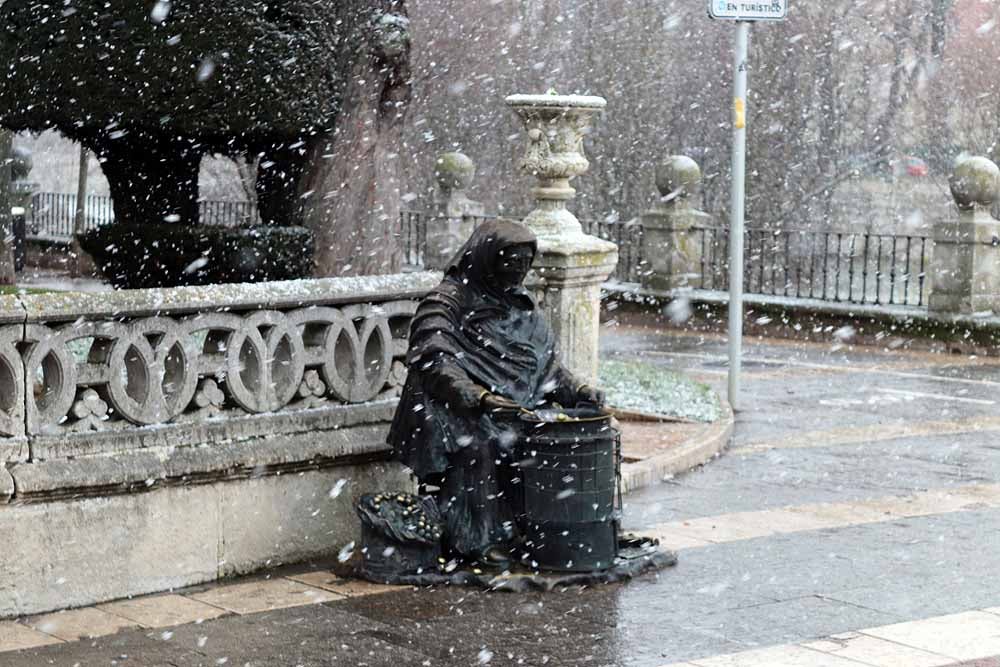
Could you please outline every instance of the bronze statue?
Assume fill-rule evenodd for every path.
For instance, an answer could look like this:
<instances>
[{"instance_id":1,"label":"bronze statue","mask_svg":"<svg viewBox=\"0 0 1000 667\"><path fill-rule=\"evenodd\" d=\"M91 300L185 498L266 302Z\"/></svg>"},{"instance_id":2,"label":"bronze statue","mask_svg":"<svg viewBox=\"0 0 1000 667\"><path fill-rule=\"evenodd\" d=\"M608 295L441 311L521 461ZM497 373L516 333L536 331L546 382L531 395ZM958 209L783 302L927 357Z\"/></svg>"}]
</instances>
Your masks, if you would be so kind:
<instances>
[{"instance_id":1,"label":"bronze statue","mask_svg":"<svg viewBox=\"0 0 1000 667\"><path fill-rule=\"evenodd\" d=\"M409 373L388 439L398 460L410 467L424 487L435 487L438 504L444 519L444 548L453 556L483 565L506 566L518 538L517 517L520 492L515 446L519 436L519 413L551 406L603 405L603 393L578 381L557 361L554 334L536 302L523 286L538 247L534 234L521 225L505 221L491 221L480 225L446 268L444 280L422 301L411 324L407 362Z\"/></svg>"}]
</instances>

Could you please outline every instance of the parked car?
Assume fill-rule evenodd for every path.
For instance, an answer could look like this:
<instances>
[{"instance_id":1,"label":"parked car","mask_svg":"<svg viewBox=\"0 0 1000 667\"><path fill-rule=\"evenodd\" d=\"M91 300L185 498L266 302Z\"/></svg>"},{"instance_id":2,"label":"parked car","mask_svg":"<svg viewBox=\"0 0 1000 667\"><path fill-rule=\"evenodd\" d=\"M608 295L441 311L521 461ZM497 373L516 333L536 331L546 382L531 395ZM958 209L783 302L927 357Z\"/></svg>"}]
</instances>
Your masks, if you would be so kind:
<instances>
[{"instance_id":1,"label":"parked car","mask_svg":"<svg viewBox=\"0 0 1000 667\"><path fill-rule=\"evenodd\" d=\"M898 176L925 177L929 175L929 168L925 160L918 157L910 155L906 155L901 158L891 162L893 173Z\"/></svg>"}]
</instances>

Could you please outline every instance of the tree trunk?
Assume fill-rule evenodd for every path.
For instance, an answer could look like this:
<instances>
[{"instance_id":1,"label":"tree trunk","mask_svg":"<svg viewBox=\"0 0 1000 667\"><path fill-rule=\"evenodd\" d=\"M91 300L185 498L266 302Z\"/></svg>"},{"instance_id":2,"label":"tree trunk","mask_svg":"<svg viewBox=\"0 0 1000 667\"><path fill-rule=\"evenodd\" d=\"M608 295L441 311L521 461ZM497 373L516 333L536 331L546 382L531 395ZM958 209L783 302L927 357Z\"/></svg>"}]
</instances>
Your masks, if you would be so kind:
<instances>
[{"instance_id":1,"label":"tree trunk","mask_svg":"<svg viewBox=\"0 0 1000 667\"><path fill-rule=\"evenodd\" d=\"M163 141L130 141L119 139L92 147L99 156L114 204L116 221L128 224L175 222L194 224L199 223L198 180L201 152L185 146Z\"/></svg>"},{"instance_id":2,"label":"tree trunk","mask_svg":"<svg viewBox=\"0 0 1000 667\"><path fill-rule=\"evenodd\" d=\"M289 148L287 144L268 145L259 152L261 156L256 172L256 198L261 221L264 225L293 226L302 225L302 205L299 196L299 185L305 166L304 147Z\"/></svg>"},{"instance_id":3,"label":"tree trunk","mask_svg":"<svg viewBox=\"0 0 1000 667\"><path fill-rule=\"evenodd\" d=\"M399 271L402 255L399 245L400 157L403 151L402 130L405 109L410 97L409 39L404 0L381 0L377 3L369 1L349 3L356 5L351 15L358 25L352 42L357 48L343 50L340 71L349 76L340 111L331 130L315 138L309 147L308 161L300 185L304 209L304 221L315 234L316 274L322 276L379 274ZM372 4L380 5L383 13L372 13Z\"/></svg>"},{"instance_id":4,"label":"tree trunk","mask_svg":"<svg viewBox=\"0 0 1000 667\"><path fill-rule=\"evenodd\" d=\"M80 144L78 171L78 181L73 239L71 243L71 252L73 263L71 273L73 277L80 277L85 273L84 269L86 264L85 254L80 243L80 238L86 231L86 214L89 150L84 146Z\"/></svg>"},{"instance_id":5,"label":"tree trunk","mask_svg":"<svg viewBox=\"0 0 1000 667\"><path fill-rule=\"evenodd\" d=\"M0 129L0 285L15 285L16 281L15 263L13 249L14 242L11 209L12 200L11 195L12 165L12 146L13 134L9 131Z\"/></svg>"}]
</instances>

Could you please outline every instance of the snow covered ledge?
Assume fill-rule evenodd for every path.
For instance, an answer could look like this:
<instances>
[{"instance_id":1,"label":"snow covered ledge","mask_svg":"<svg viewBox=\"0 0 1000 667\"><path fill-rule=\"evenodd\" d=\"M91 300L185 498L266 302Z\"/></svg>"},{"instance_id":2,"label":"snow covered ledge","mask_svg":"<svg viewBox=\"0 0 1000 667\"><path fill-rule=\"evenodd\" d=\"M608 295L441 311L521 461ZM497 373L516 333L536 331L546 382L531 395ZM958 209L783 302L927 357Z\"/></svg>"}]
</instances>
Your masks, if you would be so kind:
<instances>
[{"instance_id":1,"label":"snow covered ledge","mask_svg":"<svg viewBox=\"0 0 1000 667\"><path fill-rule=\"evenodd\" d=\"M6 539L0 574L0 617L29 614L199 583L267 566L331 554L356 537L352 497L369 488L404 488L411 483L403 470L389 462L384 438L405 373L406 332L418 300L441 279L438 273L413 273L400 275L91 294L50 294L0 298L0 530Z\"/></svg>"}]
</instances>

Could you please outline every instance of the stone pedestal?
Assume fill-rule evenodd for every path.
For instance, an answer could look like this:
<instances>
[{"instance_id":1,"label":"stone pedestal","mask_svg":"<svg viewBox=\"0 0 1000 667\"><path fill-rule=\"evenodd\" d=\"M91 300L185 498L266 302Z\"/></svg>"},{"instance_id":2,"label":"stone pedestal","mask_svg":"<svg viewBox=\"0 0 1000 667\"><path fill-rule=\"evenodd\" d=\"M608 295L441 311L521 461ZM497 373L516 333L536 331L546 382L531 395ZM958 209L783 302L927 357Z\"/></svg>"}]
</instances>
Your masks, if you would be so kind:
<instances>
[{"instance_id":1,"label":"stone pedestal","mask_svg":"<svg viewBox=\"0 0 1000 667\"><path fill-rule=\"evenodd\" d=\"M987 312L1000 313L1000 222L991 216L990 209L997 199L1000 170L994 163L984 157L972 157L964 160L957 165L950 181L952 193L958 207L958 218L936 222L933 229L934 245L930 268L931 288L929 307L932 312L969 314Z\"/></svg>"},{"instance_id":2,"label":"stone pedestal","mask_svg":"<svg viewBox=\"0 0 1000 667\"><path fill-rule=\"evenodd\" d=\"M562 361L582 382L595 382L597 378L598 358L600 302L601 286L613 271L618 261L617 245L591 236L581 234L576 237L539 237L539 252L534 264L534 270L527 283L533 289L538 300L545 310L556 336Z\"/></svg>"},{"instance_id":3,"label":"stone pedestal","mask_svg":"<svg viewBox=\"0 0 1000 667\"><path fill-rule=\"evenodd\" d=\"M466 192L475 177L475 166L472 160L462 153L453 152L440 155L435 163L435 177L438 185L432 213L434 217L427 222L426 246L424 254L424 265L426 269L441 270L470 236L474 228L476 217L482 217L485 211L482 203L469 199Z\"/></svg>"},{"instance_id":4,"label":"stone pedestal","mask_svg":"<svg viewBox=\"0 0 1000 667\"><path fill-rule=\"evenodd\" d=\"M684 156L670 156L656 168L656 184L661 198L653 208L641 216L643 228L643 258L647 265L641 277L643 288L659 291L668 291L680 288L690 288L700 285L703 268L703 241L700 228L711 226L713 219L709 214L695 208L692 201L701 189L701 170L693 160Z\"/></svg>"},{"instance_id":5,"label":"stone pedestal","mask_svg":"<svg viewBox=\"0 0 1000 667\"><path fill-rule=\"evenodd\" d=\"M589 169L589 163L583 154L583 141L592 120L606 105L604 98L587 96L536 95L514 95L507 98L507 104L517 113L528 130L529 146L519 168L540 180L532 192L537 201L536 207L522 222L538 236L539 250L528 283L545 309L557 337L557 345L562 363L584 382L595 382L597 377L600 303L600 287L614 269L618 261L617 245L585 234L578 220L566 207L566 202L576 196L569 180Z\"/></svg>"}]
</instances>

